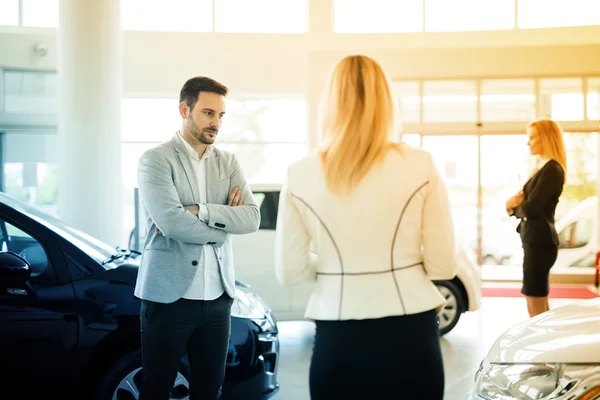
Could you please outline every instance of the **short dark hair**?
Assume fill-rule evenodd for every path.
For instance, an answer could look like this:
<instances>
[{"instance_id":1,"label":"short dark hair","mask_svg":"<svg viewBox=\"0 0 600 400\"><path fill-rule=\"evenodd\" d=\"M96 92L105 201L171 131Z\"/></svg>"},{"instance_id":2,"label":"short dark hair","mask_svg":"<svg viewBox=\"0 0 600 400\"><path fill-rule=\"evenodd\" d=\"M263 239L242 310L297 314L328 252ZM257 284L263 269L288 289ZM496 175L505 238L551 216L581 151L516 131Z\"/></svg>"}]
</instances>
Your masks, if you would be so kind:
<instances>
[{"instance_id":1,"label":"short dark hair","mask_svg":"<svg viewBox=\"0 0 600 400\"><path fill-rule=\"evenodd\" d=\"M214 93L226 96L229 89L222 84L211 78L199 76L201 77L194 77L186 81L180 92L179 103L184 102L192 109L193 109L197 101L200 92L207 92Z\"/></svg>"}]
</instances>

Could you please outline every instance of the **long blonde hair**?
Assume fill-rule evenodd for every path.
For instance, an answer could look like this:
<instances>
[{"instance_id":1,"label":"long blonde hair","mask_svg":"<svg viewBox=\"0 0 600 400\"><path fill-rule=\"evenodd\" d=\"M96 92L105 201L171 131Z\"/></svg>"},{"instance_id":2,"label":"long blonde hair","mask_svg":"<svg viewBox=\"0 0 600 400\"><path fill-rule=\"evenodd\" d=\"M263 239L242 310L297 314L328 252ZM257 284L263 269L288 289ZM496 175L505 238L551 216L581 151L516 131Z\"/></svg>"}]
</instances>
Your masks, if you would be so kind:
<instances>
[{"instance_id":1,"label":"long blonde hair","mask_svg":"<svg viewBox=\"0 0 600 400\"><path fill-rule=\"evenodd\" d=\"M395 104L390 87L389 79L379 64L371 58L364 55L350 55L340 60L330 73L321 102L320 117L320 127L322 143L319 150L319 154L328 188L337 194L344 195L350 193L375 163L381 162L390 148L399 148L398 144L390 142L395 126Z\"/></svg>"},{"instance_id":2,"label":"long blonde hair","mask_svg":"<svg viewBox=\"0 0 600 400\"><path fill-rule=\"evenodd\" d=\"M531 122L527 127L535 129L541 141L543 153L542 155L544 158L551 159L559 163L564 170L565 182L567 178L567 168L566 151L563 136L563 132L560 126L554 121L548 118L544 118Z\"/></svg>"}]
</instances>

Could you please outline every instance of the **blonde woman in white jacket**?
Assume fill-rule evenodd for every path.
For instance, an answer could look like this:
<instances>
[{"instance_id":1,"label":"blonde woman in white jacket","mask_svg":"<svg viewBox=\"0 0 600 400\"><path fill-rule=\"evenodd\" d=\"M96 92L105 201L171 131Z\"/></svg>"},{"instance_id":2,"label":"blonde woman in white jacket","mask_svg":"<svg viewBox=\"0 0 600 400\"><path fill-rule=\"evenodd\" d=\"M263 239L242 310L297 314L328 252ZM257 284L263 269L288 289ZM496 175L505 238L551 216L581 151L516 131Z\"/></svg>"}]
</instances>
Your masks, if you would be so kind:
<instances>
[{"instance_id":1,"label":"blonde woman in white jacket","mask_svg":"<svg viewBox=\"0 0 600 400\"><path fill-rule=\"evenodd\" d=\"M315 285L305 315L316 322L316 335L309 375L310 399L367 399L396 398L437 400L444 397L444 375L436 312L445 302L431 280L452 278L456 275L454 233L447 192L443 181L429 153L392 141L395 107L388 77L376 61L364 55L352 55L342 59L331 72L322 101L320 120L322 143L319 151L291 165L280 198L276 237L275 261L277 278L285 286L311 281Z\"/></svg>"}]
</instances>

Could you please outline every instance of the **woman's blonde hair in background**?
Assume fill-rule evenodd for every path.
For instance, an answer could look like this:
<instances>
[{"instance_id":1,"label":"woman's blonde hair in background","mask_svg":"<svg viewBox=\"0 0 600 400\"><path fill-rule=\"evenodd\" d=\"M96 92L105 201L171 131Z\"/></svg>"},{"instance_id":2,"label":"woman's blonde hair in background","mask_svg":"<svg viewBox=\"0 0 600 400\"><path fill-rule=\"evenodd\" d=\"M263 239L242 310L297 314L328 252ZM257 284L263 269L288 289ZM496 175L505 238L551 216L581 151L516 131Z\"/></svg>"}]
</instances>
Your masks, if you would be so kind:
<instances>
[{"instance_id":1,"label":"woman's blonde hair in background","mask_svg":"<svg viewBox=\"0 0 600 400\"><path fill-rule=\"evenodd\" d=\"M564 142L562 128L554 121L547 118L543 118L532 122L528 126L529 128L533 128L539 136L542 146L543 152L542 157L554 160L560 164L564 170L565 182L567 178L567 167L566 152Z\"/></svg>"},{"instance_id":2,"label":"woman's blonde hair in background","mask_svg":"<svg viewBox=\"0 0 600 400\"><path fill-rule=\"evenodd\" d=\"M364 55L350 55L340 60L330 73L321 102L320 117L320 130L322 142L319 152L320 159L323 167L328 188L337 194L344 195L350 193L373 166L384 158L390 148L400 149L400 145L391 141L395 126L395 104L387 75L376 61Z\"/></svg>"}]
</instances>

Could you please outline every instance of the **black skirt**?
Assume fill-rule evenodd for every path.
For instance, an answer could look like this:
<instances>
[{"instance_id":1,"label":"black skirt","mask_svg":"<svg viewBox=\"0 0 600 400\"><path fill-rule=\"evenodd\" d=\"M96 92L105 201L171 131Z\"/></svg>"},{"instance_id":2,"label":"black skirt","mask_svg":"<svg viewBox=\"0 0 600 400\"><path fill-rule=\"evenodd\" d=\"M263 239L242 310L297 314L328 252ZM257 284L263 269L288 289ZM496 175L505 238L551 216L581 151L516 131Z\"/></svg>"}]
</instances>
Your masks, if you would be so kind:
<instances>
[{"instance_id":1,"label":"black skirt","mask_svg":"<svg viewBox=\"0 0 600 400\"><path fill-rule=\"evenodd\" d=\"M549 293L549 273L557 258L558 247L551 244L523 243L524 258L523 261L523 283L521 292L526 296L539 297L546 297Z\"/></svg>"},{"instance_id":2,"label":"black skirt","mask_svg":"<svg viewBox=\"0 0 600 400\"><path fill-rule=\"evenodd\" d=\"M442 400L444 393L444 374L438 325L435 310L417 314L377 319L338 321L317 321L315 343L310 367L309 382L311 400L334 399L417 399Z\"/></svg>"}]
</instances>

